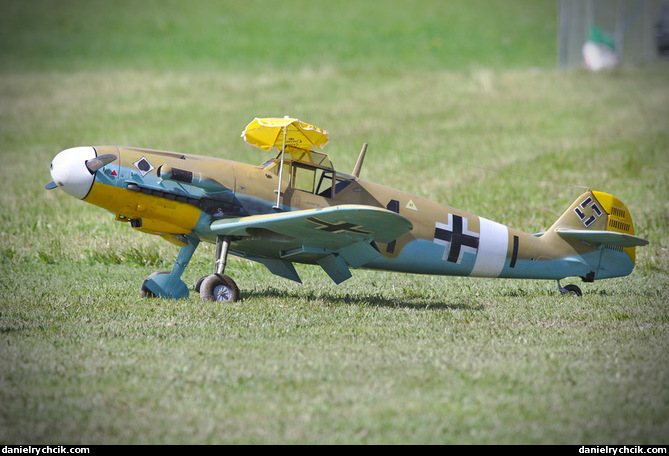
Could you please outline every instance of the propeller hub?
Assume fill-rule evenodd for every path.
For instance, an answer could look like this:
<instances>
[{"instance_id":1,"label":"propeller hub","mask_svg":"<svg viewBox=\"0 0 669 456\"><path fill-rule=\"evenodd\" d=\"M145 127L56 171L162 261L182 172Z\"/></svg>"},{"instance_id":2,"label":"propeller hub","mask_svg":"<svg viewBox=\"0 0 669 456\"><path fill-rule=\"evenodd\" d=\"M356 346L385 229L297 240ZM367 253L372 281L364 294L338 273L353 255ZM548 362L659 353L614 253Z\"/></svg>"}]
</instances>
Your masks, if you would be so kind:
<instances>
[{"instance_id":1,"label":"propeller hub","mask_svg":"<svg viewBox=\"0 0 669 456\"><path fill-rule=\"evenodd\" d=\"M93 147L86 146L84 147L75 147L64 150L55 156L50 166L51 171L51 175L55 184L67 193L79 199L84 199L88 194L94 181L94 174L87 165L87 161L94 159L97 155Z\"/></svg>"}]
</instances>

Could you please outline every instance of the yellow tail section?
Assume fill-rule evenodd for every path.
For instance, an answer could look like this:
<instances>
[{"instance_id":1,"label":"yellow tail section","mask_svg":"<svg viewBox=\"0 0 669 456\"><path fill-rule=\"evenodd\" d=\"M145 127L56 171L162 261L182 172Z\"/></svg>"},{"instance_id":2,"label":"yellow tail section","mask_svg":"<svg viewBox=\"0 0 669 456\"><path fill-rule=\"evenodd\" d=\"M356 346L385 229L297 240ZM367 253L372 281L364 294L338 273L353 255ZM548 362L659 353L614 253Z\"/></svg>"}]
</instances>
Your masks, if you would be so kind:
<instances>
[{"instance_id":1,"label":"yellow tail section","mask_svg":"<svg viewBox=\"0 0 669 456\"><path fill-rule=\"evenodd\" d=\"M634 231L632 221L626 208L618 199L609 194L601 192L587 191L578 197L565 213L556 221L550 231L553 231L558 228L566 228L576 230L604 231L611 230L633 235Z\"/></svg>"},{"instance_id":2,"label":"yellow tail section","mask_svg":"<svg viewBox=\"0 0 669 456\"><path fill-rule=\"evenodd\" d=\"M624 275L630 272L635 263L635 247L649 244L646 240L635 236L633 220L626 206L617 198L607 193L595 191L587 191L581 195L555 223L550 230L569 242L582 256L590 249L594 249L602 252L597 267L593 262L593 268L598 269L597 276L608 277ZM624 260L620 255L625 254L630 259ZM631 269L624 265L630 261Z\"/></svg>"},{"instance_id":3,"label":"yellow tail section","mask_svg":"<svg viewBox=\"0 0 669 456\"><path fill-rule=\"evenodd\" d=\"M632 218L626 206L617 198L610 194L597 191L592 191L593 195L601 205L603 210L608 214L608 219L606 225L606 230L634 236L635 232ZM635 263L635 247L630 247L624 249L630 257Z\"/></svg>"},{"instance_id":4,"label":"yellow tail section","mask_svg":"<svg viewBox=\"0 0 669 456\"><path fill-rule=\"evenodd\" d=\"M612 195L603 192L593 191L592 193L607 214L609 214L607 226L607 230L620 232L632 235L635 235L634 231L633 222L630 214L625 205L617 198Z\"/></svg>"}]
</instances>

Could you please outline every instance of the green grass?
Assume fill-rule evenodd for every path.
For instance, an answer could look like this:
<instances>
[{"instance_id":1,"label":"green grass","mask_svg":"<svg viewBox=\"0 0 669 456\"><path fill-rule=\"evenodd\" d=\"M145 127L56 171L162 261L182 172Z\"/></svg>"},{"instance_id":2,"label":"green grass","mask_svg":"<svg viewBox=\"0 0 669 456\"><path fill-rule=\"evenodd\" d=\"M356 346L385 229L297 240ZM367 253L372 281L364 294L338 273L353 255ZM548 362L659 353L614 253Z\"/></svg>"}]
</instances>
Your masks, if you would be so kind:
<instances>
[{"instance_id":1,"label":"green grass","mask_svg":"<svg viewBox=\"0 0 669 456\"><path fill-rule=\"evenodd\" d=\"M0 272L0 443L355 443L666 444L669 433L669 344L668 235L669 68L663 63L596 74L554 71L554 2L419 2L408 17L403 2L385 2L383 11L371 2L298 3L308 9L266 11L262 2L225 3L211 2L168 4L111 2L0 2L0 22ZM336 287L319 268L298 266L304 286L280 279L254 263L232 258L227 269L242 289L242 301L232 305L204 304L194 295L180 302L139 298L140 282L153 271L170 269L177 248L113 220L113 215L56 191L45 192L49 162L59 150L75 145L114 144L159 148L260 163L269 156L240 140L241 129L255 116L292 115L329 130L331 141L326 148L337 168L350 172L363 142L370 144L362 176L464 209L529 232L544 231L586 186L616 195L630 208L638 233L652 243L638 252L637 268L630 277L581 285L585 295L579 299L558 295L554 282L417 276L358 270L352 279ZM190 284L212 270L213 245L201 245L183 278ZM284 55L267 51L266 42L286 44ZM284 27L291 17L300 27Z\"/></svg>"},{"instance_id":2,"label":"green grass","mask_svg":"<svg viewBox=\"0 0 669 456\"><path fill-rule=\"evenodd\" d=\"M333 67L344 67L349 71L393 71L398 68L457 68L473 66L506 67L510 65L537 66L552 65L555 61L556 6L552 0L526 1L500 5L490 0L474 0L467 2L440 2L432 0L405 1L401 0L371 1L334 0L327 2L294 1L289 5L273 5L264 0L218 1L145 0L140 7L133 0L55 2L48 0L34 0L28 5L19 0L3 0L0 18L0 68L54 69L65 70L96 67L110 70L119 66L148 69L203 68L231 71Z\"/></svg>"}]
</instances>

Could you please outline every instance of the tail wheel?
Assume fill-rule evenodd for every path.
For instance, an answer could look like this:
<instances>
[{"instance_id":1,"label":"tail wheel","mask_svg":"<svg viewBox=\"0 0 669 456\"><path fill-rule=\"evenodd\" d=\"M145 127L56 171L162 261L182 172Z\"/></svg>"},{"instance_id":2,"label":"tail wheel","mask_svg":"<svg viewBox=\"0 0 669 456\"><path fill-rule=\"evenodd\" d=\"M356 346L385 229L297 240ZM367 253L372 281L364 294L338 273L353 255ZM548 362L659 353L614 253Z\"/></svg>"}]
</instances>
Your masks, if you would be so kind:
<instances>
[{"instance_id":1,"label":"tail wheel","mask_svg":"<svg viewBox=\"0 0 669 456\"><path fill-rule=\"evenodd\" d=\"M582 292L581 290L578 286L571 284L564 286L564 290L566 290L566 293L572 295L579 297L582 297Z\"/></svg>"},{"instance_id":2,"label":"tail wheel","mask_svg":"<svg viewBox=\"0 0 669 456\"><path fill-rule=\"evenodd\" d=\"M229 276L220 274L212 274L203 279L200 285L200 298L205 301L228 302L233 302L239 300L239 290L236 284Z\"/></svg>"},{"instance_id":3,"label":"tail wheel","mask_svg":"<svg viewBox=\"0 0 669 456\"><path fill-rule=\"evenodd\" d=\"M578 286L571 284L567 285L564 287L562 287L559 280L558 281L558 288L561 293L579 297L582 296L582 292L580 288Z\"/></svg>"}]
</instances>

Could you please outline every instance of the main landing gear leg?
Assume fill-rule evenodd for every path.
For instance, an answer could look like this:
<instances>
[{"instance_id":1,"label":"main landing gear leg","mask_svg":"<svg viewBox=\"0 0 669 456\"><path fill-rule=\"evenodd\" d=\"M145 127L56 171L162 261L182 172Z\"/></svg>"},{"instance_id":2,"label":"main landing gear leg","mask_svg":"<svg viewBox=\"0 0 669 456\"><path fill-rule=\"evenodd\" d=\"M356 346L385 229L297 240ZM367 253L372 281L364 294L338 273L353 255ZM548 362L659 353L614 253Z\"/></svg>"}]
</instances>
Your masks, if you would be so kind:
<instances>
[{"instance_id":1,"label":"main landing gear leg","mask_svg":"<svg viewBox=\"0 0 669 456\"><path fill-rule=\"evenodd\" d=\"M560 280L558 280L558 287L559 291L563 294L568 294L579 297L582 296L582 292L580 288L578 286L571 284L567 285L563 288L560 284Z\"/></svg>"},{"instance_id":2,"label":"main landing gear leg","mask_svg":"<svg viewBox=\"0 0 669 456\"><path fill-rule=\"evenodd\" d=\"M216 246L216 257L214 273L201 279L196 286L196 291L199 291L201 299L207 301L230 302L239 300L239 291L237 286L233 280L228 276L224 274L230 244L231 240L230 236L218 236Z\"/></svg>"},{"instance_id":3,"label":"main landing gear leg","mask_svg":"<svg viewBox=\"0 0 669 456\"><path fill-rule=\"evenodd\" d=\"M180 279L183 273L194 253L200 241L196 236L187 236L188 244L180 249L178 255L171 272L157 272L150 275L144 282L141 288L141 297L156 297L177 299L186 298L189 296L188 286Z\"/></svg>"}]
</instances>

